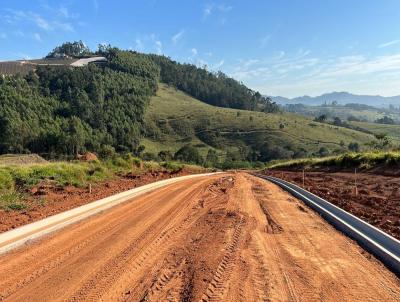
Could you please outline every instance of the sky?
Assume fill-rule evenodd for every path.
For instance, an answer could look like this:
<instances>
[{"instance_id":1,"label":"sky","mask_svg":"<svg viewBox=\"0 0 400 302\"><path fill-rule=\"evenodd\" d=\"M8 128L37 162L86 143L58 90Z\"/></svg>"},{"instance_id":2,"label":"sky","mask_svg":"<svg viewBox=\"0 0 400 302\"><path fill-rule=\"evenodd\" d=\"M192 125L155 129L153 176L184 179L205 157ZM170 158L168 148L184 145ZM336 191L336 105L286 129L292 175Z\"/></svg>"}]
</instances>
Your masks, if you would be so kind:
<instances>
[{"instance_id":1,"label":"sky","mask_svg":"<svg viewBox=\"0 0 400 302\"><path fill-rule=\"evenodd\" d=\"M43 57L55 47L66 41L83 40L91 49L96 49L98 44L107 43L121 48L166 55L177 61L205 66L212 71L220 70L265 95L293 97L305 95L314 96L335 91L347 91L351 93L388 96L400 95L400 0L250 0L246 1L142 0L63 0L59 1L43 0L0 0L0 61Z\"/></svg>"}]
</instances>

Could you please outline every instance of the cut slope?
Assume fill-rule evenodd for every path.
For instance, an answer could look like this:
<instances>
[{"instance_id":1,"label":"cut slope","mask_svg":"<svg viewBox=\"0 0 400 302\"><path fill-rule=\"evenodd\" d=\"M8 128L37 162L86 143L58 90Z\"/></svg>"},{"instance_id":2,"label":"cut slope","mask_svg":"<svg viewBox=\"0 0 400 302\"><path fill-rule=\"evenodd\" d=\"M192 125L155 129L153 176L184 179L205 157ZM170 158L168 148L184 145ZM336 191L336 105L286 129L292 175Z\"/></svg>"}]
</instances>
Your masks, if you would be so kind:
<instances>
[{"instance_id":1,"label":"cut slope","mask_svg":"<svg viewBox=\"0 0 400 302\"><path fill-rule=\"evenodd\" d=\"M317 152L321 147L325 147L332 151L336 149L344 149L351 142L357 142L362 146L373 139L372 135L353 130L326 124L317 123L308 118L299 115L288 113L266 113L216 107L206 104L191 97L180 91L161 83L157 95L152 98L145 117L146 121L146 136L143 142L147 151L156 153L161 150L169 150L173 152L182 146L189 143L196 145L204 153L209 147L225 151L247 146L255 148L266 142L272 145L283 147L295 151L303 149L308 153Z\"/></svg>"}]
</instances>

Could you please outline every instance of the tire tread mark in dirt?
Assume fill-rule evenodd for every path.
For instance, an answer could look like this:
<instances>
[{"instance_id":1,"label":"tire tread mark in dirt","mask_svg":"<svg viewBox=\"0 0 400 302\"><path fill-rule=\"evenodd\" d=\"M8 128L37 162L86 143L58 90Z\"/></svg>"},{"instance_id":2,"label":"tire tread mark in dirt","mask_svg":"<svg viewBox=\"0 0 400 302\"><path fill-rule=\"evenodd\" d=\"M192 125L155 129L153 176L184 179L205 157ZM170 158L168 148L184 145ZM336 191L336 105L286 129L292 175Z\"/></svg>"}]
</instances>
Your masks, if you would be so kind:
<instances>
[{"instance_id":1,"label":"tire tread mark in dirt","mask_svg":"<svg viewBox=\"0 0 400 302\"><path fill-rule=\"evenodd\" d=\"M55 259L50 259L50 261L46 262L35 270L27 275L25 278L7 286L7 291L0 293L1 299L7 298L14 293L28 285L35 280L41 276L54 269L58 267L72 256L77 254L92 242L95 242L96 238L100 237L104 234L108 232L118 228L120 225L120 220L132 214L128 211L125 214L117 219L112 220L107 224L99 231L95 233L91 234L81 241L75 245L70 248L58 253L56 257ZM149 209L149 205L146 204L139 210L143 212ZM108 236L110 239L113 233Z\"/></svg>"},{"instance_id":2,"label":"tire tread mark in dirt","mask_svg":"<svg viewBox=\"0 0 400 302\"><path fill-rule=\"evenodd\" d=\"M241 232L244 221L245 221L244 216L241 216L234 230L231 241L228 246L225 254L220 262L214 275L205 292L200 300L202 302L219 301L222 297L225 291L225 286L228 281L229 283L230 272L232 271L236 257L236 253L240 240Z\"/></svg>"},{"instance_id":3,"label":"tire tread mark in dirt","mask_svg":"<svg viewBox=\"0 0 400 302\"><path fill-rule=\"evenodd\" d=\"M70 257L78 253L83 249L89 244L94 241L99 237L117 227L118 227L118 221L107 226L100 231L88 237L74 246L72 248L61 253L54 259L40 267L36 270L31 273L26 277L16 283L5 292L1 293L1 296L3 299L11 295L22 288L26 286L42 275L45 274L51 270L56 268L62 264L66 260Z\"/></svg>"},{"instance_id":4,"label":"tire tread mark in dirt","mask_svg":"<svg viewBox=\"0 0 400 302\"><path fill-rule=\"evenodd\" d=\"M255 272L253 275L252 280L258 300L256 301L264 301L266 302L271 300L268 298L269 292L269 288L270 286L268 282L268 268L264 260L263 261L263 256L260 249L257 245L257 243L253 243L251 247L252 256L256 264L255 268Z\"/></svg>"},{"instance_id":5,"label":"tire tread mark in dirt","mask_svg":"<svg viewBox=\"0 0 400 302\"><path fill-rule=\"evenodd\" d=\"M174 263L167 265L167 268L161 269L159 273L159 277L154 281L150 288L146 293L144 297L141 301L157 301L157 294L161 293L165 286L173 280L177 278L181 278L184 273L184 269L183 268L186 264L186 259L182 259L179 263ZM166 301L176 301L176 296L180 297L183 290L182 286L173 289L173 291L167 295Z\"/></svg>"},{"instance_id":6,"label":"tire tread mark in dirt","mask_svg":"<svg viewBox=\"0 0 400 302\"><path fill-rule=\"evenodd\" d=\"M252 188L253 193L258 201L261 208L266 218L267 222L266 231L271 234L278 234L282 232L283 232L283 227L274 220L267 208L263 202L263 200L265 192L257 185L253 185Z\"/></svg>"},{"instance_id":7,"label":"tire tread mark in dirt","mask_svg":"<svg viewBox=\"0 0 400 302\"><path fill-rule=\"evenodd\" d=\"M69 301L80 301L83 297L87 300L91 301L98 300L115 280L110 279L117 279L125 271L129 270L132 274L144 265L147 258L156 251L158 251L157 247L162 247L164 243L180 230L191 217L187 217L177 225L161 232L150 244L139 252L139 255L135 256L135 260L132 267L130 269L126 264L134 256L134 251L138 249L139 242L154 232L161 225L159 220L156 221L135 240L131 242L128 246L115 256L110 259L98 270L91 276L87 280L80 289L75 292ZM176 215L181 210L179 207L175 207L170 210L172 216ZM189 199L198 194L197 192L190 192L187 197ZM164 220L168 222L174 222L173 218Z\"/></svg>"}]
</instances>

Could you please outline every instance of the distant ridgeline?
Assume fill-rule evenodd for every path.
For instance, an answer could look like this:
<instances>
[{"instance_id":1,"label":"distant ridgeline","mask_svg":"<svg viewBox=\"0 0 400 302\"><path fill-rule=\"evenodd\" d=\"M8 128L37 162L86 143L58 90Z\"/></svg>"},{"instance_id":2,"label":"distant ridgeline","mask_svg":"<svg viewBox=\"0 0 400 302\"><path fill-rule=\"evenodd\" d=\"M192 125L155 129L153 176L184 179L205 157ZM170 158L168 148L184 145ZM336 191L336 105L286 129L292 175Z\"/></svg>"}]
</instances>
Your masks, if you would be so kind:
<instances>
[{"instance_id":1,"label":"distant ridgeline","mask_svg":"<svg viewBox=\"0 0 400 302\"><path fill-rule=\"evenodd\" d=\"M160 80L179 89L207 103L218 106L259 111L276 112L279 108L267 98L221 73L215 74L193 65L177 63L163 56L141 54L136 52L120 50L109 46L100 45L96 52L92 52L81 42L66 43L56 48L43 59L0 63L0 153L25 153L34 152L49 157L72 156L85 151L94 151L104 157L115 152L136 152L139 146L143 125L144 114L151 96L155 95Z\"/></svg>"}]
</instances>

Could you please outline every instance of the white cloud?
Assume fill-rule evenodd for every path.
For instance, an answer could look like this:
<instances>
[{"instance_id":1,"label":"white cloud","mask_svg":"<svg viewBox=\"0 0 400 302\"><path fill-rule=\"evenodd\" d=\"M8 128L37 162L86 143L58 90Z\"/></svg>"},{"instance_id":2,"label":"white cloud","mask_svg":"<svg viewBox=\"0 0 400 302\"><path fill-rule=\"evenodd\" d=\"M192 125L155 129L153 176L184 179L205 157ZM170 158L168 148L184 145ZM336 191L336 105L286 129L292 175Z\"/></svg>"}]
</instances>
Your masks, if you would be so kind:
<instances>
[{"instance_id":1,"label":"white cloud","mask_svg":"<svg viewBox=\"0 0 400 302\"><path fill-rule=\"evenodd\" d=\"M208 17L212 13L214 6L213 4L208 4L204 7L203 12L203 17Z\"/></svg>"},{"instance_id":2,"label":"white cloud","mask_svg":"<svg viewBox=\"0 0 400 302\"><path fill-rule=\"evenodd\" d=\"M196 48L192 48L191 50L192 56L197 56L198 52Z\"/></svg>"},{"instance_id":3,"label":"white cloud","mask_svg":"<svg viewBox=\"0 0 400 302\"><path fill-rule=\"evenodd\" d=\"M227 13L233 9L233 7L229 5L221 4L217 5L213 3L209 3L208 5L207 3L203 9L203 18L206 18L215 12L219 12L221 14ZM222 18L221 20L223 24L224 23L226 22L226 18Z\"/></svg>"},{"instance_id":4,"label":"white cloud","mask_svg":"<svg viewBox=\"0 0 400 302\"><path fill-rule=\"evenodd\" d=\"M235 64L225 67L227 73L237 79L244 82L252 88L269 95L280 95L292 97L302 95L317 95L332 91L346 91L362 94L400 95L400 53L385 56L357 55L352 55L333 57L320 57L312 56L310 51L301 49L293 54L284 53L264 59L254 59L240 60Z\"/></svg>"},{"instance_id":5,"label":"white cloud","mask_svg":"<svg viewBox=\"0 0 400 302\"><path fill-rule=\"evenodd\" d=\"M12 25L19 25L20 23L27 22L34 24L38 29L46 31L50 31L59 30L67 32L74 30L72 24L67 22L60 22L59 20L55 19L52 20L46 19L42 16L34 12L17 10L6 9L7 14L2 16L4 20L8 23Z\"/></svg>"},{"instance_id":6,"label":"white cloud","mask_svg":"<svg viewBox=\"0 0 400 302\"><path fill-rule=\"evenodd\" d=\"M161 55L162 53L162 42L160 40L156 40L155 43L156 50L157 54Z\"/></svg>"},{"instance_id":7,"label":"white cloud","mask_svg":"<svg viewBox=\"0 0 400 302\"><path fill-rule=\"evenodd\" d=\"M42 42L42 39L39 33L34 33L33 36L34 39L39 42Z\"/></svg>"},{"instance_id":8,"label":"white cloud","mask_svg":"<svg viewBox=\"0 0 400 302\"><path fill-rule=\"evenodd\" d=\"M97 14L99 9L99 5L97 0L92 0L93 9L95 14Z\"/></svg>"},{"instance_id":9,"label":"white cloud","mask_svg":"<svg viewBox=\"0 0 400 302\"><path fill-rule=\"evenodd\" d=\"M141 39L136 39L135 42L135 49L140 50L138 51L143 51L144 49L144 44Z\"/></svg>"},{"instance_id":10,"label":"white cloud","mask_svg":"<svg viewBox=\"0 0 400 302\"><path fill-rule=\"evenodd\" d=\"M399 43L400 43L400 40L393 40L385 43L381 43L383 44L378 45L378 48L385 48L390 46L395 45Z\"/></svg>"},{"instance_id":11,"label":"white cloud","mask_svg":"<svg viewBox=\"0 0 400 302\"><path fill-rule=\"evenodd\" d=\"M260 39L260 47L262 48L266 47L266 46L268 43L271 37L271 35L267 34L269 35L266 35Z\"/></svg>"},{"instance_id":12,"label":"white cloud","mask_svg":"<svg viewBox=\"0 0 400 302\"><path fill-rule=\"evenodd\" d=\"M220 60L220 61L212 65L211 69L216 70L217 70L223 66L225 61L224 60Z\"/></svg>"},{"instance_id":13,"label":"white cloud","mask_svg":"<svg viewBox=\"0 0 400 302\"><path fill-rule=\"evenodd\" d=\"M179 32L172 36L171 40L174 45L176 45L183 36L185 32L184 30L180 30Z\"/></svg>"}]
</instances>

